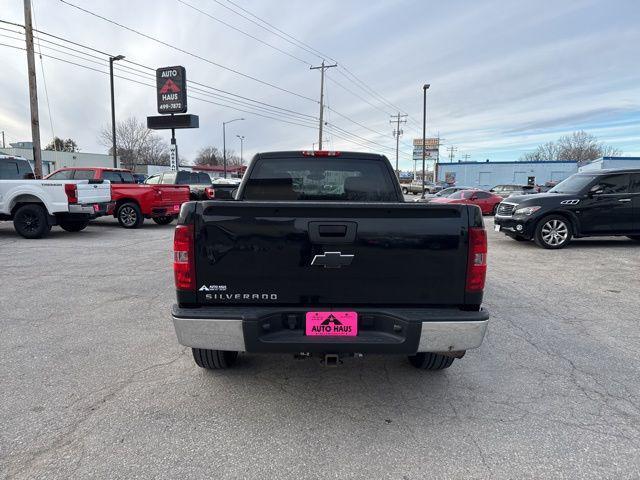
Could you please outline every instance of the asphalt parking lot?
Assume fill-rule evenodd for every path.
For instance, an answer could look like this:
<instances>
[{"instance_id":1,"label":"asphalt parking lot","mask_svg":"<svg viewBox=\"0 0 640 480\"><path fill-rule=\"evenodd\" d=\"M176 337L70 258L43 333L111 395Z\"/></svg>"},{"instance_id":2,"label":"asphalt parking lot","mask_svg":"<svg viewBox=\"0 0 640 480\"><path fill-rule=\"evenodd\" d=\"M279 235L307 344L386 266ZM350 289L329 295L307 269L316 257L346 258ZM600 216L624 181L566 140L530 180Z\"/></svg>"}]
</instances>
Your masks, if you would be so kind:
<instances>
[{"instance_id":1,"label":"asphalt parking lot","mask_svg":"<svg viewBox=\"0 0 640 480\"><path fill-rule=\"evenodd\" d=\"M0 223L0 424L0 470L2 478L396 478L638 478L640 474L640 243L618 238L578 240L562 251L546 251L529 244L518 243L494 231L489 218L490 264L485 306L492 314L489 333L482 347L442 372L417 371L402 357L369 356L362 359L347 359L342 367L329 369L312 360L295 360L289 356L242 355L237 368L223 373L203 371L194 365L189 351L177 344L168 310L174 299L170 254L173 227L146 222L140 230L122 230L113 219L101 219L77 235L55 228L45 240L29 241L17 236L9 222Z\"/></svg>"}]
</instances>

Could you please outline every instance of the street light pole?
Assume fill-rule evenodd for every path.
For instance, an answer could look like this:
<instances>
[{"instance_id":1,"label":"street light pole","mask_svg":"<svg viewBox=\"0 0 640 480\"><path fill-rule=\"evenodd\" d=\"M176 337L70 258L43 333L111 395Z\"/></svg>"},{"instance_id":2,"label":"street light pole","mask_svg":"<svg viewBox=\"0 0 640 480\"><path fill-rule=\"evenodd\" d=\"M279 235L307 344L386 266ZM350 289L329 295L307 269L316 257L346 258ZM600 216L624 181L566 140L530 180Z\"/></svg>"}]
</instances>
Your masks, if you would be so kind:
<instances>
[{"instance_id":1,"label":"street light pole","mask_svg":"<svg viewBox=\"0 0 640 480\"><path fill-rule=\"evenodd\" d=\"M118 55L114 57L110 55L109 59L110 83L111 103L112 137L112 145L113 167L116 168L118 167L117 162L117 155L116 134L115 111L114 86L114 77L113 62L121 60L125 58L123 55Z\"/></svg>"},{"instance_id":2,"label":"street light pole","mask_svg":"<svg viewBox=\"0 0 640 480\"><path fill-rule=\"evenodd\" d=\"M430 86L430 84L425 84L423 87L423 120L422 143L422 199L424 199L426 191L425 176L426 145L426 93Z\"/></svg>"},{"instance_id":3,"label":"street light pole","mask_svg":"<svg viewBox=\"0 0 640 480\"><path fill-rule=\"evenodd\" d=\"M243 144L245 137L246 136L240 135L236 135L236 137L240 139L241 147L241 156L240 154L241 160L241 164L243 164Z\"/></svg>"},{"instance_id":4,"label":"street light pole","mask_svg":"<svg viewBox=\"0 0 640 480\"><path fill-rule=\"evenodd\" d=\"M238 118L225 122L223 122L223 156L224 174L224 178L227 178L227 168L226 147L226 124L238 121L244 120L244 118Z\"/></svg>"}]
</instances>

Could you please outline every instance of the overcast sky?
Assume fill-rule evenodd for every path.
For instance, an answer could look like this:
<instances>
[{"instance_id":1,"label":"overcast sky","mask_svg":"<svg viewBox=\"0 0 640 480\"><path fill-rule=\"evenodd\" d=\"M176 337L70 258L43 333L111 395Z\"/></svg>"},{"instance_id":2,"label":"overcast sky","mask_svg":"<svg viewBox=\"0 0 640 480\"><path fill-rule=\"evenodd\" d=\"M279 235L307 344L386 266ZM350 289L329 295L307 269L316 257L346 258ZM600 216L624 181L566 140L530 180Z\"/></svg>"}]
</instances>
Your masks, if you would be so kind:
<instances>
[{"instance_id":1,"label":"overcast sky","mask_svg":"<svg viewBox=\"0 0 640 480\"><path fill-rule=\"evenodd\" d=\"M178 132L178 142L182 159L193 159L200 147L222 145L222 122L239 117L246 119L227 126L228 148L239 150L238 134L245 136L245 158L258 151L311 148L318 135L313 125L318 115L319 71L308 69L322 58L275 35L234 13L231 8L259 23L238 5L340 64L327 72L325 120L329 123L325 137L329 148L378 151L392 158L395 150L388 115L399 111L410 114L401 142L401 168L410 169L411 139L419 135L422 121L422 84L431 83L427 101L427 134L443 136L445 146L457 146L456 159L468 154L470 160L514 160L538 144L582 128L630 155L640 155L640 0L581 1L385 1L327 0L319 1L229 0L112 0L108 2L77 0L68 1L193 54L186 54L112 24L56 0L33 0L38 29L150 67L184 65L190 80L290 111L270 109L268 115L309 126L294 125L211 104L220 100L209 95L214 91L189 92L209 102L189 98L189 112L200 115L200 129ZM42 143L52 138L51 123L57 136L74 138L85 152L106 152L98 140L98 131L110 121L108 75L43 57L44 76L38 59L38 80ZM10 142L30 139L25 51L0 46L2 60L0 126ZM156 112L154 89L119 78L115 80L117 118L135 116L141 119ZM66 47L42 42L42 53L108 72L108 60L85 57L95 63L68 56ZM3 0L0 19L23 23L22 0ZM24 43L6 30L0 30L0 43L23 47ZM261 83L216 66L213 62L265 82ZM230 25L225 25L185 5L189 4ZM130 71L126 76L142 82L154 83ZM271 45L267 46L229 26L245 32ZM46 106L45 79L51 113Z\"/></svg>"}]
</instances>

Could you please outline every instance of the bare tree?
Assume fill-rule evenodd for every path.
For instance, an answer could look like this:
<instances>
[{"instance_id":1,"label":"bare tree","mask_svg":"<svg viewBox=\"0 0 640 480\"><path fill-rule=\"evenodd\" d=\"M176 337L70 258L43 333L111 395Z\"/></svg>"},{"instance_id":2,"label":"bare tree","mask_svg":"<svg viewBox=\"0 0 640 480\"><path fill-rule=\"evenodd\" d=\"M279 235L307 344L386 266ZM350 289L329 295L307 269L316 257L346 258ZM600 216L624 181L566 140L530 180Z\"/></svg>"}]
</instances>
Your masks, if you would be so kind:
<instances>
[{"instance_id":1,"label":"bare tree","mask_svg":"<svg viewBox=\"0 0 640 480\"><path fill-rule=\"evenodd\" d=\"M156 134L151 130L147 128L145 124L134 117L129 118L116 123L116 129L117 154L120 158L121 166L133 169L136 164L145 164L168 165L169 161L168 150L167 144ZM108 153L112 154L112 134L110 125L105 125L99 133L99 142L110 148Z\"/></svg>"},{"instance_id":2,"label":"bare tree","mask_svg":"<svg viewBox=\"0 0 640 480\"><path fill-rule=\"evenodd\" d=\"M236 153L235 151L231 150L227 150L227 165L230 166L241 166L242 162L240 158Z\"/></svg>"},{"instance_id":3,"label":"bare tree","mask_svg":"<svg viewBox=\"0 0 640 480\"><path fill-rule=\"evenodd\" d=\"M213 166L222 164L222 154L217 148L212 146L208 146L200 149L196 157L195 162L196 165L208 165Z\"/></svg>"},{"instance_id":4,"label":"bare tree","mask_svg":"<svg viewBox=\"0 0 640 480\"><path fill-rule=\"evenodd\" d=\"M553 161L557 159L558 153L558 145L554 142L548 142L544 144L539 146L538 146L536 150L532 152L528 152L521 157L520 161Z\"/></svg>"},{"instance_id":5,"label":"bare tree","mask_svg":"<svg viewBox=\"0 0 640 480\"><path fill-rule=\"evenodd\" d=\"M606 143L598 141L597 137L584 131L578 131L562 137L556 142L548 142L537 147L535 151L526 153L520 157L520 161L575 161L578 163L587 163L604 156L613 156L620 155L622 152L618 149Z\"/></svg>"},{"instance_id":6,"label":"bare tree","mask_svg":"<svg viewBox=\"0 0 640 480\"><path fill-rule=\"evenodd\" d=\"M159 135L152 133L147 138L145 145L139 151L140 163L151 165L169 165L169 152L168 145Z\"/></svg>"}]
</instances>

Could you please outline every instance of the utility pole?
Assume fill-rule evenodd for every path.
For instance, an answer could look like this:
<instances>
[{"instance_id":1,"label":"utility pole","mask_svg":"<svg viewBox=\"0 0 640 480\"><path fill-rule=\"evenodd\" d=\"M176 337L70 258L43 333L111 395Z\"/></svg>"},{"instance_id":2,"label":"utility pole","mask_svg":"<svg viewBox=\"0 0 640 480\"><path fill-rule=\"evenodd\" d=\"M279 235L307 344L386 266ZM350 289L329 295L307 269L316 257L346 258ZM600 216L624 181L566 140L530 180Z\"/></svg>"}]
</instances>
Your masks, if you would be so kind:
<instances>
[{"instance_id":1,"label":"utility pole","mask_svg":"<svg viewBox=\"0 0 640 480\"><path fill-rule=\"evenodd\" d=\"M5 145L5 133L6 132L2 131L2 148L6 148Z\"/></svg>"},{"instance_id":2,"label":"utility pole","mask_svg":"<svg viewBox=\"0 0 640 480\"><path fill-rule=\"evenodd\" d=\"M396 123L396 127L393 134L396 139L396 152L395 165L396 175L399 179L399 137L403 134L403 130L400 127L400 123L407 123L406 117L409 115L405 114L401 114L400 112L396 115L392 115L390 122L391 124Z\"/></svg>"},{"instance_id":3,"label":"utility pole","mask_svg":"<svg viewBox=\"0 0 640 480\"><path fill-rule=\"evenodd\" d=\"M226 146L226 124L231 123L237 121L242 121L245 119L243 118L237 118L224 122L223 123L223 160L224 178L227 178L227 167Z\"/></svg>"},{"instance_id":4,"label":"utility pole","mask_svg":"<svg viewBox=\"0 0 640 480\"><path fill-rule=\"evenodd\" d=\"M430 87L430 84L423 84L423 120L422 143L422 199L424 199L426 191L425 178L426 149L426 95L427 91Z\"/></svg>"},{"instance_id":5,"label":"utility pole","mask_svg":"<svg viewBox=\"0 0 640 480\"><path fill-rule=\"evenodd\" d=\"M110 78L111 111L112 131L112 147L113 167L118 169L117 160L116 128L115 113L114 83L114 69L113 65L114 61L118 61L126 58L122 55L114 56L109 56Z\"/></svg>"},{"instance_id":6,"label":"utility pole","mask_svg":"<svg viewBox=\"0 0 640 480\"><path fill-rule=\"evenodd\" d=\"M35 174L36 178L42 178L42 164L38 106L36 77L36 73L34 55L33 28L32 23L31 4L31 0L24 0L25 33L27 58L30 101L31 123L33 150L33 155L35 166Z\"/></svg>"},{"instance_id":7,"label":"utility pole","mask_svg":"<svg viewBox=\"0 0 640 480\"><path fill-rule=\"evenodd\" d=\"M467 160L471 157L470 156L469 154L464 154L463 157L465 161L469 161Z\"/></svg>"},{"instance_id":8,"label":"utility pole","mask_svg":"<svg viewBox=\"0 0 640 480\"><path fill-rule=\"evenodd\" d=\"M320 103L319 126L319 133L318 140L319 150L322 150L323 124L324 97L324 80L325 70L329 68L337 67L337 62L332 65L325 65L325 61L323 60L321 65L314 67L310 67L311 70L320 69L321 73L320 96Z\"/></svg>"},{"instance_id":9,"label":"utility pole","mask_svg":"<svg viewBox=\"0 0 640 480\"><path fill-rule=\"evenodd\" d=\"M450 164L451 163L453 163L454 156L456 151L457 151L457 147L451 146L446 148L449 153Z\"/></svg>"}]
</instances>

